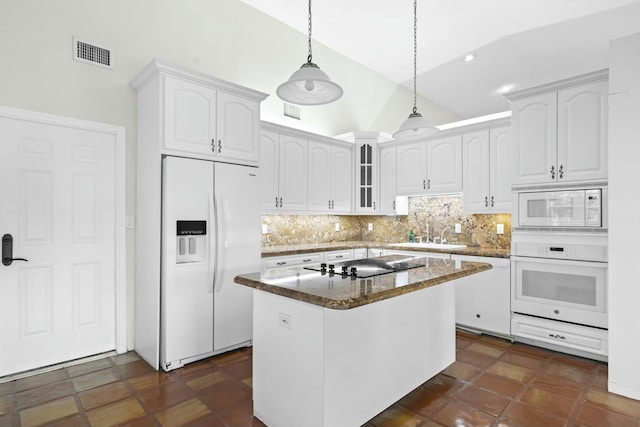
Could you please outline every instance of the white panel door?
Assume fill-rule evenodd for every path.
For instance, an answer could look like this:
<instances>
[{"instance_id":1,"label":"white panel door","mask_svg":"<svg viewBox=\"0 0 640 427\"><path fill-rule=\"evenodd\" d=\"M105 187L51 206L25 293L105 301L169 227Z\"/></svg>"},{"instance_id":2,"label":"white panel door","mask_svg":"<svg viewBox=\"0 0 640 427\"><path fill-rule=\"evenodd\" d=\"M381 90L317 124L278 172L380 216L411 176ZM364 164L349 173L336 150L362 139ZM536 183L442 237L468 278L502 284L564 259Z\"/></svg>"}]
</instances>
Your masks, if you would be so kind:
<instances>
[{"instance_id":1,"label":"white panel door","mask_svg":"<svg viewBox=\"0 0 640 427\"><path fill-rule=\"evenodd\" d=\"M243 161L257 166L259 159L260 108L258 102L217 91L217 108L216 131L218 142L218 149L217 153L220 158L225 158Z\"/></svg>"},{"instance_id":2,"label":"white panel door","mask_svg":"<svg viewBox=\"0 0 640 427\"><path fill-rule=\"evenodd\" d=\"M498 213L507 213L511 212L511 129L510 125L490 130L490 192L491 196L490 201L490 206L493 212Z\"/></svg>"},{"instance_id":3,"label":"white panel door","mask_svg":"<svg viewBox=\"0 0 640 427\"><path fill-rule=\"evenodd\" d=\"M427 192L434 194L443 194L462 191L462 135L454 135L449 137L428 141L427 146Z\"/></svg>"},{"instance_id":4,"label":"white panel door","mask_svg":"<svg viewBox=\"0 0 640 427\"><path fill-rule=\"evenodd\" d=\"M262 213L275 212L279 207L279 190L278 186L279 176L279 136L277 133L263 130L260 134L260 178L259 182L260 190L260 208Z\"/></svg>"},{"instance_id":5,"label":"white panel door","mask_svg":"<svg viewBox=\"0 0 640 427\"><path fill-rule=\"evenodd\" d=\"M331 200L332 196L331 189L331 178L330 174L331 164L331 152L332 146L314 141L308 141L308 148L308 209L312 211L321 212L329 212L331 209Z\"/></svg>"},{"instance_id":6,"label":"white panel door","mask_svg":"<svg viewBox=\"0 0 640 427\"><path fill-rule=\"evenodd\" d=\"M464 211L468 213L485 213L489 211L490 185L490 157L489 130L480 130L472 133L467 133L463 135L463 180L464 184L463 205Z\"/></svg>"},{"instance_id":7,"label":"white panel door","mask_svg":"<svg viewBox=\"0 0 640 427\"><path fill-rule=\"evenodd\" d=\"M279 207L284 211L303 211L307 210L307 140L287 135L280 135L279 160Z\"/></svg>"},{"instance_id":8,"label":"white panel door","mask_svg":"<svg viewBox=\"0 0 640 427\"><path fill-rule=\"evenodd\" d=\"M13 257L27 258L29 262L17 261L8 266L0 265L0 283L2 287L0 302L0 338L2 345L0 356L0 376L41 367L112 350L116 347L115 285L116 281L116 230L115 161L116 143L112 134L7 118L0 118L0 229L0 235L11 234L13 238Z\"/></svg>"},{"instance_id":9,"label":"white panel door","mask_svg":"<svg viewBox=\"0 0 640 427\"><path fill-rule=\"evenodd\" d=\"M397 195L418 195L425 194L427 190L426 180L427 172L427 146L426 142L419 142L410 144L397 146Z\"/></svg>"},{"instance_id":10,"label":"white panel door","mask_svg":"<svg viewBox=\"0 0 640 427\"><path fill-rule=\"evenodd\" d=\"M350 213L352 209L353 173L353 164L352 149L343 147L332 147L330 170L331 192L332 198L331 211L337 213L341 212Z\"/></svg>"}]
</instances>

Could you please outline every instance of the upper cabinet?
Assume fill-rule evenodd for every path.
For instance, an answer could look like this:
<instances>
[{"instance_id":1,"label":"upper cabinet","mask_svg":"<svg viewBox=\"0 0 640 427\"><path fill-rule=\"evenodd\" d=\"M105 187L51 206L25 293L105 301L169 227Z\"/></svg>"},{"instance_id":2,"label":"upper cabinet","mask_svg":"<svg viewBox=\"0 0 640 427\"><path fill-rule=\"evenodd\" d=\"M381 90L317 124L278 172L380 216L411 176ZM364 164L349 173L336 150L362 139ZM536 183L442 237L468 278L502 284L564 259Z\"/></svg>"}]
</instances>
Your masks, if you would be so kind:
<instances>
[{"instance_id":1,"label":"upper cabinet","mask_svg":"<svg viewBox=\"0 0 640 427\"><path fill-rule=\"evenodd\" d=\"M570 183L603 180L607 180L607 132L608 90L607 75L606 71L593 73L545 86L513 93L507 96L512 102L512 128L513 134L512 157L512 182L513 186L536 184Z\"/></svg>"},{"instance_id":2,"label":"upper cabinet","mask_svg":"<svg viewBox=\"0 0 640 427\"><path fill-rule=\"evenodd\" d=\"M463 178L464 186L463 209L466 213L509 213L511 209L511 172L510 168L511 162L510 156L511 150L511 126L505 126L489 128L463 134Z\"/></svg>"},{"instance_id":3,"label":"upper cabinet","mask_svg":"<svg viewBox=\"0 0 640 427\"><path fill-rule=\"evenodd\" d=\"M353 145L310 140L308 147L308 210L320 213L351 213L352 207Z\"/></svg>"},{"instance_id":4,"label":"upper cabinet","mask_svg":"<svg viewBox=\"0 0 640 427\"><path fill-rule=\"evenodd\" d=\"M143 117L144 123L158 128L144 130L145 134L154 134L162 154L167 154L222 161L257 166L259 162L260 103L267 95L199 73L154 59L131 84L138 93L138 114Z\"/></svg>"},{"instance_id":5,"label":"upper cabinet","mask_svg":"<svg viewBox=\"0 0 640 427\"><path fill-rule=\"evenodd\" d=\"M356 182L355 189L355 212L360 213L377 213L379 208L378 203L378 171L379 167L377 138L356 138L355 143L355 178Z\"/></svg>"},{"instance_id":6,"label":"upper cabinet","mask_svg":"<svg viewBox=\"0 0 640 427\"><path fill-rule=\"evenodd\" d=\"M397 194L402 195L421 195L453 193L462 191L462 135L453 135L446 137L430 140L426 142L422 141L400 144L397 148Z\"/></svg>"},{"instance_id":7,"label":"upper cabinet","mask_svg":"<svg viewBox=\"0 0 640 427\"><path fill-rule=\"evenodd\" d=\"M408 198L403 196L398 196L396 187L397 173L396 150L396 144L392 144L379 145L378 158L379 185L378 208L378 214L395 215L408 215Z\"/></svg>"},{"instance_id":8,"label":"upper cabinet","mask_svg":"<svg viewBox=\"0 0 640 427\"><path fill-rule=\"evenodd\" d=\"M307 210L307 140L299 137L283 134L263 128L260 138L260 156L261 160L259 169L261 190L261 212L266 213L299 212Z\"/></svg>"}]
</instances>

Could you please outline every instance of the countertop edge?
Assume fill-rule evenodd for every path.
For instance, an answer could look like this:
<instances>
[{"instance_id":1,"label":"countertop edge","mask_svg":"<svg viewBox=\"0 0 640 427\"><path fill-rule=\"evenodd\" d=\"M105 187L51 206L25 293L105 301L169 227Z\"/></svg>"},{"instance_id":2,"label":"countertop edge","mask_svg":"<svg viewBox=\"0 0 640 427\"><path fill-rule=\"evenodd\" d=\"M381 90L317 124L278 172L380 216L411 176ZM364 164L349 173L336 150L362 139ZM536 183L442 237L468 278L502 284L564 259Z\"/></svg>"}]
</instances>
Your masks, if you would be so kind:
<instances>
[{"instance_id":1,"label":"countertop edge","mask_svg":"<svg viewBox=\"0 0 640 427\"><path fill-rule=\"evenodd\" d=\"M416 282L400 287L361 297L344 300L336 300L325 297L309 294L301 291L268 284L251 278L246 275L238 275L233 279L237 283L255 289L315 305L331 309L340 310L347 310L406 294L431 287L446 282L464 277L484 271L492 269L491 263L473 263L473 266L448 274Z\"/></svg>"},{"instance_id":2,"label":"countertop edge","mask_svg":"<svg viewBox=\"0 0 640 427\"><path fill-rule=\"evenodd\" d=\"M394 247L385 242L366 242L353 241L349 242L335 242L305 245L299 245L268 247L262 247L262 258L269 258L281 256L297 255L311 253L353 249L360 248L365 248L369 249L378 248L393 250L409 251L429 253L446 253L458 255L477 256L493 258L510 258L510 249L501 249L488 247L470 246L460 249L419 248L394 244Z\"/></svg>"}]
</instances>

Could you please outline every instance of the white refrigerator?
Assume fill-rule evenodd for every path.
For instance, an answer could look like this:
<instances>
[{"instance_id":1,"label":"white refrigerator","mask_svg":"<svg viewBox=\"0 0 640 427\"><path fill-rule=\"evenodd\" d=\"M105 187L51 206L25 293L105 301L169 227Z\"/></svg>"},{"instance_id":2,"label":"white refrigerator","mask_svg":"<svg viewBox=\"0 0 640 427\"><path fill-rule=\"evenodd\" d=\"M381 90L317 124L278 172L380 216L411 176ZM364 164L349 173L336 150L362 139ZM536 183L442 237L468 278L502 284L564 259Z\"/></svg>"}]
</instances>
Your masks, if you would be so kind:
<instances>
[{"instance_id":1,"label":"white refrigerator","mask_svg":"<svg viewBox=\"0 0 640 427\"><path fill-rule=\"evenodd\" d=\"M208 356L251 344L252 336L252 289L233 283L236 275L260 270L260 219L257 168L252 167L176 157L165 157L163 161L162 218L162 244L160 350L160 362L162 369L168 371Z\"/></svg>"}]
</instances>

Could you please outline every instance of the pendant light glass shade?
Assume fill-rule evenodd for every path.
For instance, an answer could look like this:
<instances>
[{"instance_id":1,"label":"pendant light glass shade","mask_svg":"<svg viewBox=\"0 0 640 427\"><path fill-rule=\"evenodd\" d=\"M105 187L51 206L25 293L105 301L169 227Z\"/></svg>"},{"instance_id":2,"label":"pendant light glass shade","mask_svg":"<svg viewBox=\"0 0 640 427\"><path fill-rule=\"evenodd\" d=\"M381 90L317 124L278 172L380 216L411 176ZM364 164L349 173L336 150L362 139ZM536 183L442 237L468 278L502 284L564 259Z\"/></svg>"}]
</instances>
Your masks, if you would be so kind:
<instances>
[{"instance_id":1,"label":"pendant light glass shade","mask_svg":"<svg viewBox=\"0 0 640 427\"><path fill-rule=\"evenodd\" d=\"M414 101L413 110L409 117L404 121L399 130L393 133L393 138L397 140L415 137L422 137L432 135L440 130L433 126L417 111L417 91L416 87L417 73L417 0L414 0L413 4L414 8L414 66L413 85Z\"/></svg>"},{"instance_id":2,"label":"pendant light glass shade","mask_svg":"<svg viewBox=\"0 0 640 427\"><path fill-rule=\"evenodd\" d=\"M327 74L321 70L316 64L312 62L312 48L311 41L312 25L311 0L308 1L308 53L307 62L302 65L299 70L293 73L288 81L278 86L276 92L279 98L289 103L301 105L321 105L333 102L341 97L343 93L342 88L337 84L331 81Z\"/></svg>"},{"instance_id":3,"label":"pendant light glass shade","mask_svg":"<svg viewBox=\"0 0 640 427\"><path fill-rule=\"evenodd\" d=\"M323 105L334 101L338 99L342 96L343 92L342 88L331 80L317 65L311 62L307 62L301 66L301 68L293 73L287 82L280 85L276 91L278 97L287 102L300 105Z\"/></svg>"},{"instance_id":4,"label":"pendant light glass shade","mask_svg":"<svg viewBox=\"0 0 640 427\"><path fill-rule=\"evenodd\" d=\"M436 133L440 130L431 125L420 113L414 112L405 120L399 129L392 135L395 140L416 137L428 136Z\"/></svg>"}]
</instances>

